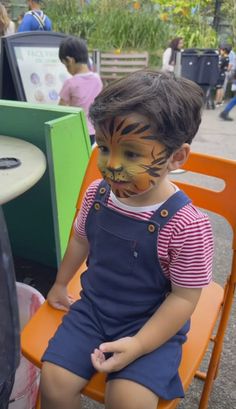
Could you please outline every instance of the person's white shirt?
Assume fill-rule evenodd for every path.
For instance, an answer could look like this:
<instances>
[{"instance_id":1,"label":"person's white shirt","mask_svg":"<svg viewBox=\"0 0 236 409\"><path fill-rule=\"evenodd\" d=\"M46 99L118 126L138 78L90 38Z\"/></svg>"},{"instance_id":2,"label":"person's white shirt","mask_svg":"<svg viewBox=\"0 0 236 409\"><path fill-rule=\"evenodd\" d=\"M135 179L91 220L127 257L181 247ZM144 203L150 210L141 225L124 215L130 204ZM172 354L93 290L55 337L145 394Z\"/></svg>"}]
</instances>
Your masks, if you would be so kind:
<instances>
[{"instance_id":1,"label":"person's white shirt","mask_svg":"<svg viewBox=\"0 0 236 409\"><path fill-rule=\"evenodd\" d=\"M163 71L174 72L174 65L169 64L172 53L172 50L169 46L164 52L162 58L162 69Z\"/></svg>"},{"instance_id":2,"label":"person's white shirt","mask_svg":"<svg viewBox=\"0 0 236 409\"><path fill-rule=\"evenodd\" d=\"M6 30L4 35L10 35L14 34L16 30L15 29L15 23L12 21L10 21L8 28Z\"/></svg>"},{"instance_id":3,"label":"person's white shirt","mask_svg":"<svg viewBox=\"0 0 236 409\"><path fill-rule=\"evenodd\" d=\"M236 55L234 51L232 49L229 54L229 67L231 70L235 70L236 68Z\"/></svg>"}]
</instances>

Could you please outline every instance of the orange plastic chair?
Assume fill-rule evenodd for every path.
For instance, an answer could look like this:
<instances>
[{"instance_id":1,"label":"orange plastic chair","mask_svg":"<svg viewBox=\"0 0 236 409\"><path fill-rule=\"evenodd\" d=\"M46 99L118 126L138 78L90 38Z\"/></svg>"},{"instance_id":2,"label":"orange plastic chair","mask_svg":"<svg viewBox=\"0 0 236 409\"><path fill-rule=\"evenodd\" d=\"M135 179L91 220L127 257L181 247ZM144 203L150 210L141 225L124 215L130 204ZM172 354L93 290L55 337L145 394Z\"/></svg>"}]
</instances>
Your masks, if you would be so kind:
<instances>
[{"instance_id":1,"label":"orange plastic chair","mask_svg":"<svg viewBox=\"0 0 236 409\"><path fill-rule=\"evenodd\" d=\"M233 232L233 238L232 245L233 251L232 268L223 288L214 281L203 291L191 321L191 329L188 335L188 339L183 348L183 356L180 368L180 375L186 391L194 376L198 376L205 381L198 409L207 409L209 396L218 370L225 333L233 300L236 281L236 207L233 199L236 189L236 161L229 160L197 153L192 153L183 168L186 170L215 177L224 180L225 186L220 192L201 186L192 185L188 183L178 182L179 187L185 191L192 199L194 204L202 208L207 209L224 217L231 225ZM52 308L45 302L36 313L24 329L21 337L22 353L37 366L41 366L40 358L47 346L49 340L53 335L62 319L63 313ZM104 402L105 378L104 374L96 374L82 392L85 395L100 402ZM96 166L97 151L96 147L92 153L91 157L78 199L77 206L77 212L80 207L82 197L88 185L94 180L101 177ZM83 265L69 284L69 290L78 299L80 288L80 274L84 269ZM205 374L197 371L211 341L213 346L208 368ZM159 399L158 409L175 409L180 400L166 401ZM214 331L217 322L216 334Z\"/></svg>"}]
</instances>

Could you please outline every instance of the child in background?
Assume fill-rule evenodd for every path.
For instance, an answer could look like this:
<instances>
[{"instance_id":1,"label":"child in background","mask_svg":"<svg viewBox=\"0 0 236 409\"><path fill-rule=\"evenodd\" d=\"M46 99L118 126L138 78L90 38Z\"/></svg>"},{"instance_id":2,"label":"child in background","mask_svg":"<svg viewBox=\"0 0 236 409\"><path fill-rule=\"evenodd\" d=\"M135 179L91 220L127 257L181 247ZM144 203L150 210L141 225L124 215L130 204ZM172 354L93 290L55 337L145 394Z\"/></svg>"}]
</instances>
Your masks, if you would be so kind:
<instances>
[{"instance_id":1,"label":"child in background","mask_svg":"<svg viewBox=\"0 0 236 409\"><path fill-rule=\"evenodd\" d=\"M87 124L91 142L93 145L95 138L95 130L89 118L89 108L95 98L100 92L102 89L102 82L98 74L91 71L88 66L89 59L87 47L85 41L72 36L70 36L63 40L60 45L59 52L59 57L62 63L66 66L67 70L73 77L66 80L60 92L60 100L58 104L79 107L83 108L87 119Z\"/></svg>"},{"instance_id":2,"label":"child in background","mask_svg":"<svg viewBox=\"0 0 236 409\"><path fill-rule=\"evenodd\" d=\"M189 198L169 180L168 173L181 167L188 158L191 143L200 125L203 102L203 94L199 86L184 78L175 78L169 73L145 70L133 73L127 77L112 83L102 91L90 108L90 115L96 130L96 140L99 152L98 163L103 179L94 181L85 194L81 209L74 223L74 230L54 284L48 295L48 302L56 308L69 310L43 356L41 384L42 409L81 409L80 392L96 371L107 373L105 407L111 409L157 409L158 398L171 399L185 396L178 372L182 350L190 324L189 320L198 302L202 287L207 286L211 280L213 245L212 231L208 216L193 206ZM66 286L86 257L88 267L81 277L82 289L80 299L73 303L67 292Z\"/></svg>"}]
</instances>

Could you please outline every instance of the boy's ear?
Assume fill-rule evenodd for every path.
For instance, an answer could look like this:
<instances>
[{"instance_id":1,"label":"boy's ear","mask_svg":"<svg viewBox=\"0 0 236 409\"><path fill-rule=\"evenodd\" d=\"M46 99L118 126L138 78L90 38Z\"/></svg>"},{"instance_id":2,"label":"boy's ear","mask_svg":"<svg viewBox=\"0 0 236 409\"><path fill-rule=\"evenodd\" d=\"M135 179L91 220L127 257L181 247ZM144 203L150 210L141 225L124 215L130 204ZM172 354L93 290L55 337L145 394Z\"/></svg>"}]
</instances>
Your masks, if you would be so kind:
<instances>
[{"instance_id":1,"label":"boy's ear","mask_svg":"<svg viewBox=\"0 0 236 409\"><path fill-rule=\"evenodd\" d=\"M183 144L183 145L174 152L172 154L170 158L169 159L168 170L171 171L175 170L179 168L187 161L190 151L190 145L186 143Z\"/></svg>"}]
</instances>

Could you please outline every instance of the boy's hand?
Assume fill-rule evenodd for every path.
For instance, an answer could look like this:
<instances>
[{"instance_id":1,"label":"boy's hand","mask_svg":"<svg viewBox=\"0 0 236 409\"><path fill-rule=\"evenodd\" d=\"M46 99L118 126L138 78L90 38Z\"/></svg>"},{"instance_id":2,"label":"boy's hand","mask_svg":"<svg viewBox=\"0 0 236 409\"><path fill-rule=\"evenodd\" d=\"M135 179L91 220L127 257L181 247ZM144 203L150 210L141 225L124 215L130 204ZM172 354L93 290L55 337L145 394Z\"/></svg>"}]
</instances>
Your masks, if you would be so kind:
<instances>
[{"instance_id":1,"label":"boy's hand","mask_svg":"<svg viewBox=\"0 0 236 409\"><path fill-rule=\"evenodd\" d=\"M55 283L49 292L47 296L47 300L50 305L55 308L60 310L67 311L68 311L70 306L74 301L74 299L69 295L68 295L66 286L65 286L61 284Z\"/></svg>"},{"instance_id":2,"label":"boy's hand","mask_svg":"<svg viewBox=\"0 0 236 409\"><path fill-rule=\"evenodd\" d=\"M141 346L138 340L134 337L127 337L111 342L104 343L99 346L99 349L95 349L91 355L91 359L94 367L98 372L103 372L107 373L114 372L118 371L122 369L142 355L142 351ZM105 353L113 353L112 356L107 359L105 357Z\"/></svg>"}]
</instances>

